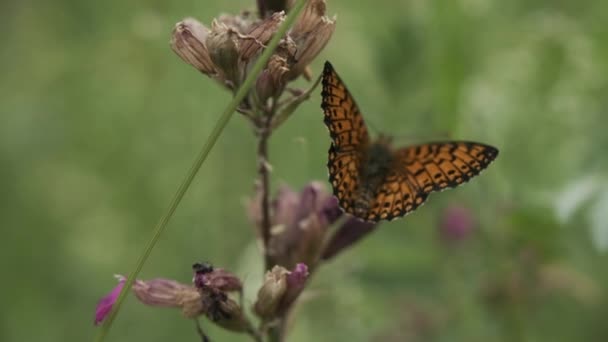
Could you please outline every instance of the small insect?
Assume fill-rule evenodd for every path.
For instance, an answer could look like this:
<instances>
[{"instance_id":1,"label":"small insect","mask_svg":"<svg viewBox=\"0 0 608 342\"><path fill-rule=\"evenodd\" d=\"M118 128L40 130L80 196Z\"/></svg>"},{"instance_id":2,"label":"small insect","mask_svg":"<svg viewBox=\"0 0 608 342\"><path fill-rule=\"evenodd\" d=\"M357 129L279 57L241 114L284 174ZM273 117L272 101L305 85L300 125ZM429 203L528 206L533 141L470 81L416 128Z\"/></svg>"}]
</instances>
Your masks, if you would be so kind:
<instances>
[{"instance_id":1,"label":"small insect","mask_svg":"<svg viewBox=\"0 0 608 342\"><path fill-rule=\"evenodd\" d=\"M475 177L491 163L498 155L498 149L482 143L463 141L434 142L394 149L389 138L382 136L372 141L369 136L365 123L359 109L350 93L330 63L326 61L322 78L322 108L324 112L324 121L329 130L332 141L329 149L328 166L330 183L342 209L346 212L366 221L377 222L381 220L390 220L407 215L424 203L431 192L457 187Z\"/></svg>"}]
</instances>

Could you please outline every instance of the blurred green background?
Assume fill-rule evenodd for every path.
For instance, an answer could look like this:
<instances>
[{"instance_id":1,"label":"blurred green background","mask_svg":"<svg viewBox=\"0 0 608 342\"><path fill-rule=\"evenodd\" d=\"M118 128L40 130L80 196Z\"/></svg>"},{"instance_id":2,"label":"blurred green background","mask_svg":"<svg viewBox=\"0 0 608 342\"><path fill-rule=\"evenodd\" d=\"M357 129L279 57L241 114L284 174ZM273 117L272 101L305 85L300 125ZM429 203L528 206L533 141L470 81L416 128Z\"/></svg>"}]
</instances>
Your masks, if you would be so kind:
<instances>
[{"instance_id":1,"label":"blurred green background","mask_svg":"<svg viewBox=\"0 0 608 342\"><path fill-rule=\"evenodd\" d=\"M312 67L317 74L326 58L331 61L355 96L369 125L406 143L446 138L478 140L497 146L501 152L496 162L481 176L462 188L431 196L427 204L405 219L384 224L372 235L325 266L315 276L294 325L290 341L607 341L608 223L608 1L514 1L468 0L448 1L328 0L328 15L338 14L338 25L331 42ZM60 0L51 2L3 1L0 5L0 28L3 33L0 54L0 164L3 226L0 250L3 266L0 341L90 341L98 330L92 324L96 302L115 285L114 273L129 273L156 223L231 95L181 61L167 46L173 24L188 15L208 24L220 12L234 13L255 7L254 1L86 1ZM247 121L235 115L202 169L141 274L141 278L167 277L189 282L193 261L207 260L238 273L245 280L249 294L257 291L261 265L242 203L252 193L255 174L254 139ZM272 137L273 187L284 181L298 189L312 179L325 180L328 139L317 93ZM198 341L192 324L176 310L148 308L129 297L107 341ZM467 240L448 245L439 238L440 221L447 207L467 207L477 224ZM248 337L227 333L205 324L216 341L247 341Z\"/></svg>"}]
</instances>

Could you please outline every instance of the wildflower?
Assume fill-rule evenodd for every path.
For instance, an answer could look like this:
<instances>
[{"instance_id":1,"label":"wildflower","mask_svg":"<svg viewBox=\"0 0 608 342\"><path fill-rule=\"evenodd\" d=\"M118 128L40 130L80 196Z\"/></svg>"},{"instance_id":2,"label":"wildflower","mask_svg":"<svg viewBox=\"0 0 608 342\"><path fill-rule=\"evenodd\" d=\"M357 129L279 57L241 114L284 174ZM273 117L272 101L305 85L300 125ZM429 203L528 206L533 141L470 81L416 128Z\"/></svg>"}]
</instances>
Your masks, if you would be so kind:
<instances>
[{"instance_id":1,"label":"wildflower","mask_svg":"<svg viewBox=\"0 0 608 342\"><path fill-rule=\"evenodd\" d=\"M447 242L455 242L464 240L471 235L475 225L473 216L469 209L463 206L450 206L443 212L440 224L440 234L442 239Z\"/></svg>"},{"instance_id":2,"label":"wildflower","mask_svg":"<svg viewBox=\"0 0 608 342\"><path fill-rule=\"evenodd\" d=\"M119 282L111 291L108 295L99 300L96 309L94 324L99 325L106 317L110 312L114 304L121 292L124 286L126 280L124 277L118 276Z\"/></svg>"},{"instance_id":3,"label":"wildflower","mask_svg":"<svg viewBox=\"0 0 608 342\"><path fill-rule=\"evenodd\" d=\"M304 263L308 265L315 265L320 253L329 223L325 218L323 204L332 196L326 192L322 183L318 182L310 182L299 194L285 185L281 186L275 198L271 203L271 234L267 249L267 254L270 258L270 264L282 266L288 269L294 268L299 263ZM251 219L256 225L260 236L263 228L261 224L261 192L259 188L256 197L249 203L248 212Z\"/></svg>"}]
</instances>

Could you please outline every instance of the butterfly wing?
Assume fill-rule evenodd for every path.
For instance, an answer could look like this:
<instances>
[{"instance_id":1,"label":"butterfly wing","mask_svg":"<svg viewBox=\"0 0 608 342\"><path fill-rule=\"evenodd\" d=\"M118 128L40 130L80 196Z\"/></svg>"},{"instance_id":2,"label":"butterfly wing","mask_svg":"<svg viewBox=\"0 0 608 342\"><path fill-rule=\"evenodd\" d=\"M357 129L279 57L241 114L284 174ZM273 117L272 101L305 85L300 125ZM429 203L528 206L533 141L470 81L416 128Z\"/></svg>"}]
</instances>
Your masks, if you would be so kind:
<instances>
[{"instance_id":1,"label":"butterfly wing","mask_svg":"<svg viewBox=\"0 0 608 342\"><path fill-rule=\"evenodd\" d=\"M332 141L329 151L328 169L329 173L329 180L333 188L333 193L338 199L341 207L349 213L354 205L355 190L360 182L359 175L360 165L364 159L364 155L369 145L369 135L360 111L353 98L346 87L329 62L326 61L322 78L322 102L321 106L324 112L324 122L329 130Z\"/></svg>"},{"instance_id":2,"label":"butterfly wing","mask_svg":"<svg viewBox=\"0 0 608 342\"><path fill-rule=\"evenodd\" d=\"M368 220L376 221L384 219L388 220L404 216L413 211L425 202L430 193L456 187L476 176L492 162L498 154L498 150L494 147L480 143L463 141L433 143L411 146L400 149L395 152L396 158L391 170L377 192L371 207Z\"/></svg>"}]
</instances>

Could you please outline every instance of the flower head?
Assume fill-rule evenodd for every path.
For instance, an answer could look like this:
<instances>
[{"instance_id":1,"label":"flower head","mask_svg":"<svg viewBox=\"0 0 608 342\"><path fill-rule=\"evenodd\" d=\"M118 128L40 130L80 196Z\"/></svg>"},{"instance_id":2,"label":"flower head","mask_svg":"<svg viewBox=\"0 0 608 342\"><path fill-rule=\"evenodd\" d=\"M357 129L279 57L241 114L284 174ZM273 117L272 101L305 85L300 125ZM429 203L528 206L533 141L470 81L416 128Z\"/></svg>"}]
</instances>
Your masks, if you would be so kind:
<instances>
[{"instance_id":1,"label":"flower head","mask_svg":"<svg viewBox=\"0 0 608 342\"><path fill-rule=\"evenodd\" d=\"M285 11L277 11L278 8L288 9L287 1L259 1L262 19L254 20L248 12L233 16L225 15L213 20L210 29L194 19L186 18L175 25L170 43L172 50L187 63L208 76L218 81L232 91L236 91L244 80L257 59L286 17ZM304 73L307 67L328 42L335 28L335 20L325 16L325 0L308 0L305 7L291 30L283 37L256 83L252 92L241 105L244 110L254 106L264 109L269 98L278 98L285 88L286 84Z\"/></svg>"},{"instance_id":2,"label":"flower head","mask_svg":"<svg viewBox=\"0 0 608 342\"><path fill-rule=\"evenodd\" d=\"M308 265L314 265L318 259L328 227L330 223L325 217L324 204L331 196L320 182L311 182L303 188L301 192L296 192L286 185L282 185L271 204L271 234L267 249L267 253L271 260L271 264L279 265L289 269L293 268L299 263L304 263ZM248 208L249 216L256 225L260 236L262 231L261 214L261 189L259 189L256 197L250 201Z\"/></svg>"}]
</instances>

